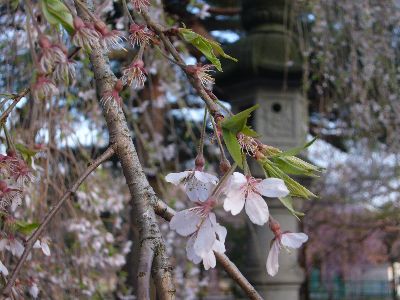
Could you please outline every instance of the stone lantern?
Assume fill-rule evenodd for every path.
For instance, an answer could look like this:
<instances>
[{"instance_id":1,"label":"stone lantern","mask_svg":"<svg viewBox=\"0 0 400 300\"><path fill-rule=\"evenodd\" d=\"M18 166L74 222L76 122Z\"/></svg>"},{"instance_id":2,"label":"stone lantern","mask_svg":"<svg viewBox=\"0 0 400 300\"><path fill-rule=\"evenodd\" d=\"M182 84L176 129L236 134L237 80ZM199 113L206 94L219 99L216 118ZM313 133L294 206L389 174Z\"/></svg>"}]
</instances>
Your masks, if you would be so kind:
<instances>
[{"instance_id":1,"label":"stone lantern","mask_svg":"<svg viewBox=\"0 0 400 300\"><path fill-rule=\"evenodd\" d=\"M221 92L220 98L229 101L232 105L234 112L240 111L258 103L260 107L250 121L252 126L262 135L262 141L266 144L283 149L295 147L304 143L308 128L307 100L301 94L302 62L297 40L295 34L289 30L287 24L293 24L290 18L291 0L242 0L242 23L247 35L225 49L227 53L239 59L239 63L230 63L225 60L223 66L224 72L217 77L217 87ZM267 255L273 235L266 226L251 225L248 245L247 268L243 271L265 300L295 300L299 299L300 286L304 279L304 273L298 263L298 252L293 250L290 255L282 251L280 257L280 272L274 277L267 276L265 264ZM282 224L283 230L298 232L298 220L277 200L268 199L268 203L271 215ZM254 165L251 172L255 176L264 176Z\"/></svg>"}]
</instances>

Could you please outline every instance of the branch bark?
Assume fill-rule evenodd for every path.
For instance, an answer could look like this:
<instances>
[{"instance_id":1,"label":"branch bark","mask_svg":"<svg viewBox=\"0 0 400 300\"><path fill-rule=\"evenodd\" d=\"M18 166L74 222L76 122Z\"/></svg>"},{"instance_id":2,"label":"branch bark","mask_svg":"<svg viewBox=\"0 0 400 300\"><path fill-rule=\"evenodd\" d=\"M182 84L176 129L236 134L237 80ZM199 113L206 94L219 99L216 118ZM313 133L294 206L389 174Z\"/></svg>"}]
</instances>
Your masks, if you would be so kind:
<instances>
[{"instance_id":1,"label":"branch bark","mask_svg":"<svg viewBox=\"0 0 400 300\"><path fill-rule=\"evenodd\" d=\"M140 163L136 150L134 146L124 114L121 108L114 106L113 101L109 101L102 107L109 134L110 144L112 144L121 163L123 173L131 195L131 206L137 223L139 228L140 240L140 254L150 249L154 251L154 255L152 271L157 290L158 298L162 300L167 299L175 299L175 288L172 280L171 269L166 252L164 241L161 234L154 211L150 203L150 199L155 196L154 192L148 181ZM100 99L105 92L112 90L117 79L116 78L110 67L109 60L106 56L101 46L95 46L90 55L90 59L95 77L98 98ZM147 265L149 257L143 256L139 258L139 265ZM147 273L138 278L141 282L150 278ZM77 8L78 12L83 19L88 20L78 6ZM93 10L92 4L92 0L87 0L89 10ZM145 297L140 299L149 299Z\"/></svg>"},{"instance_id":2,"label":"branch bark","mask_svg":"<svg viewBox=\"0 0 400 300\"><path fill-rule=\"evenodd\" d=\"M18 262L3 291L3 295L7 295L10 293L11 289L14 284L21 269L36 241L44 231L50 222L53 218L59 211L63 205L66 201L72 194L76 192L79 187L90 174L102 163L111 157L114 153L114 149L110 147L100 156L94 161L90 165L84 172L76 181L73 185L62 197L58 202L50 211L46 216L39 226L26 242L24 251Z\"/></svg>"}]
</instances>

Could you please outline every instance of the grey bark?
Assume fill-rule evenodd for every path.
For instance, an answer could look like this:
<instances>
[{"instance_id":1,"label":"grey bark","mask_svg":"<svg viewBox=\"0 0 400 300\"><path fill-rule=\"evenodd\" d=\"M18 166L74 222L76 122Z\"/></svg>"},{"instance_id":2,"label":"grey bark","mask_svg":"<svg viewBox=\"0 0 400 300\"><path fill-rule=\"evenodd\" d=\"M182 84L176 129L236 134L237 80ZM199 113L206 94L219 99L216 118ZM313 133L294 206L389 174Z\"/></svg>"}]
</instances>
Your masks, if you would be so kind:
<instances>
[{"instance_id":1,"label":"grey bark","mask_svg":"<svg viewBox=\"0 0 400 300\"><path fill-rule=\"evenodd\" d=\"M140 238L139 265L138 284L138 299L148 299L148 294L144 290L149 288L149 280L144 283L144 279L150 279L148 272L144 266L148 266L150 252L154 252L154 257L152 265L152 273L156 286L158 299L175 299L175 288L172 281L171 268L166 253L165 244L160 231L154 211L150 203L150 199L156 196L148 181L143 171L124 115L121 109L114 105L113 101L108 101L103 109L103 114L105 118L109 134L110 145L112 145L121 163L123 173L131 195L131 205L135 219L139 229ZM100 45L91 50L90 59L94 73L98 98L99 100L105 92L112 90L117 79L111 70L108 58ZM84 20L85 16L78 10ZM91 1L87 1L90 7Z\"/></svg>"}]
</instances>

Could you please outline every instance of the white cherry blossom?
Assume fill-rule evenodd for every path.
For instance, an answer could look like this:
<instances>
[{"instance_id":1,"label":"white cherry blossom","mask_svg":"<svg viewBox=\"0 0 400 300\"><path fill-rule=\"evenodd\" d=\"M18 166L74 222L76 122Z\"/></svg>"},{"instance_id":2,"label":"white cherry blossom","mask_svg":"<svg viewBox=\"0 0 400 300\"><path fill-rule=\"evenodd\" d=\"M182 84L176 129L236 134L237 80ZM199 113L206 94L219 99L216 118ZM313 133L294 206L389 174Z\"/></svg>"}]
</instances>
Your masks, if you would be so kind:
<instances>
[{"instance_id":1,"label":"white cherry blossom","mask_svg":"<svg viewBox=\"0 0 400 300\"><path fill-rule=\"evenodd\" d=\"M270 276L274 276L278 273L279 267L279 254L282 247L295 249L300 248L302 244L308 240L308 236L303 233L294 233L288 232L274 238L271 248L269 252L266 265L267 271Z\"/></svg>"},{"instance_id":2,"label":"white cherry blossom","mask_svg":"<svg viewBox=\"0 0 400 300\"><path fill-rule=\"evenodd\" d=\"M5 276L7 276L9 274L8 270L2 262L0 260L0 273L1 273Z\"/></svg>"},{"instance_id":3,"label":"white cherry blossom","mask_svg":"<svg viewBox=\"0 0 400 300\"><path fill-rule=\"evenodd\" d=\"M0 250L4 250L5 249L11 252L13 256L21 257L24 251L24 247L22 243L14 237L12 236L7 237L9 238L2 238L0 241Z\"/></svg>"},{"instance_id":4,"label":"white cherry blossom","mask_svg":"<svg viewBox=\"0 0 400 300\"><path fill-rule=\"evenodd\" d=\"M35 299L38 297L39 291L38 287L36 283L32 283L29 288L29 292L31 296Z\"/></svg>"},{"instance_id":5,"label":"white cherry blossom","mask_svg":"<svg viewBox=\"0 0 400 300\"><path fill-rule=\"evenodd\" d=\"M190 237L187 243L186 250L188 259L197 264L203 261L204 269L214 268L216 264L216 260L214 252L223 253L225 252L225 245L224 245L227 232L226 228L220 225L216 220L216 215L210 211L216 202L213 198L206 201L198 203L200 205L195 207L178 212L175 215L171 220L170 224L170 228L183 236L190 236Z\"/></svg>"},{"instance_id":6,"label":"white cherry blossom","mask_svg":"<svg viewBox=\"0 0 400 300\"><path fill-rule=\"evenodd\" d=\"M51 253L50 249L48 245L48 240L46 238L42 238L37 240L36 241L33 247L39 249L39 247L46 256L50 256L51 254Z\"/></svg>"},{"instance_id":7,"label":"white cherry blossom","mask_svg":"<svg viewBox=\"0 0 400 300\"><path fill-rule=\"evenodd\" d=\"M166 181L177 185L181 184L185 187L185 191L188 196L190 200L195 202L199 201L203 202L207 200L211 192L218 181L217 177L211 174L205 172L194 170L196 171L187 171L176 173L170 173L165 177Z\"/></svg>"},{"instance_id":8,"label":"white cherry blossom","mask_svg":"<svg viewBox=\"0 0 400 300\"><path fill-rule=\"evenodd\" d=\"M240 213L244 206L247 214L252 222L258 225L263 225L269 220L269 211L266 203L262 196L271 197L283 197L289 194L289 192L283 180L277 178L257 179L253 177L246 176L238 172L234 172L225 190L226 197L223 205L225 210L232 213L232 215L236 215Z\"/></svg>"}]
</instances>

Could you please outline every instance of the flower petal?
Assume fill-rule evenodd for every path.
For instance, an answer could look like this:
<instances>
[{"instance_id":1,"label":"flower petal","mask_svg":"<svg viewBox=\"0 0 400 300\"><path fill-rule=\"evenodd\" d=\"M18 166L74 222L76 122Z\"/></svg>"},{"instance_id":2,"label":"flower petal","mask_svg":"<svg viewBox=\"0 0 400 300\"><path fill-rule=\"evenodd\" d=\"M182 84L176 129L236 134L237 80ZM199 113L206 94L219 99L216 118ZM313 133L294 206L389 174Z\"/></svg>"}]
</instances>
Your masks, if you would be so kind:
<instances>
[{"instance_id":1,"label":"flower petal","mask_svg":"<svg viewBox=\"0 0 400 300\"><path fill-rule=\"evenodd\" d=\"M8 270L2 262L0 260L0 272L5 276L7 276L9 274Z\"/></svg>"},{"instance_id":2,"label":"flower petal","mask_svg":"<svg viewBox=\"0 0 400 300\"><path fill-rule=\"evenodd\" d=\"M245 203L245 196L243 192L239 190L235 190L233 191L228 193L225 198L223 206L225 211L229 212L229 211L233 214L231 215L236 215L240 213Z\"/></svg>"},{"instance_id":3,"label":"flower petal","mask_svg":"<svg viewBox=\"0 0 400 300\"><path fill-rule=\"evenodd\" d=\"M185 189L186 193L191 201L195 202L199 201L203 202L207 200L212 192L214 185L211 183L204 183L200 181L195 177L193 175L193 177L189 179L185 185Z\"/></svg>"},{"instance_id":4,"label":"flower petal","mask_svg":"<svg viewBox=\"0 0 400 300\"><path fill-rule=\"evenodd\" d=\"M269 217L269 212L268 207L264 199L259 195L255 193L250 193L247 198L246 201L245 208L246 212L250 219L254 224L261 225L265 224L268 221Z\"/></svg>"},{"instance_id":5,"label":"flower petal","mask_svg":"<svg viewBox=\"0 0 400 300\"><path fill-rule=\"evenodd\" d=\"M183 171L185 172L173 173L169 173L165 178L166 181L172 183L176 185L180 184L191 172L189 171Z\"/></svg>"},{"instance_id":6,"label":"flower petal","mask_svg":"<svg viewBox=\"0 0 400 300\"><path fill-rule=\"evenodd\" d=\"M203 262L203 263L205 270L207 270L216 266L216 259L213 250L211 250L202 256Z\"/></svg>"},{"instance_id":7,"label":"flower petal","mask_svg":"<svg viewBox=\"0 0 400 300\"><path fill-rule=\"evenodd\" d=\"M41 242L41 247L42 251L46 256L50 256L51 254L50 248L49 247L47 243L43 242Z\"/></svg>"},{"instance_id":8,"label":"flower petal","mask_svg":"<svg viewBox=\"0 0 400 300\"><path fill-rule=\"evenodd\" d=\"M268 255L267 260L266 266L267 272L270 276L274 276L278 273L279 267L279 256L280 248L279 243L276 239L273 243Z\"/></svg>"},{"instance_id":9,"label":"flower petal","mask_svg":"<svg viewBox=\"0 0 400 300\"><path fill-rule=\"evenodd\" d=\"M194 248L194 243L196 239L196 235L192 235L189 239L186 246L186 250L187 256L189 260L196 264L200 263L202 260L202 258L195 253Z\"/></svg>"},{"instance_id":10,"label":"flower petal","mask_svg":"<svg viewBox=\"0 0 400 300\"><path fill-rule=\"evenodd\" d=\"M183 236L188 236L193 233L197 230L197 227L201 220L201 217L190 209L185 209L187 210L180 211L175 214L172 218L170 222L170 226L171 230L175 230L177 233Z\"/></svg>"},{"instance_id":11,"label":"flower petal","mask_svg":"<svg viewBox=\"0 0 400 300\"><path fill-rule=\"evenodd\" d=\"M224 243L218 240L217 239L214 243L212 250L219 253L225 253L226 249Z\"/></svg>"},{"instance_id":12,"label":"flower petal","mask_svg":"<svg viewBox=\"0 0 400 300\"><path fill-rule=\"evenodd\" d=\"M195 177L200 181L204 183L211 183L215 185L218 183L218 178L214 175L204 172L199 171L195 171Z\"/></svg>"},{"instance_id":13,"label":"flower petal","mask_svg":"<svg viewBox=\"0 0 400 300\"><path fill-rule=\"evenodd\" d=\"M302 244L306 242L308 240L308 236L306 234L302 233L284 233L281 238L281 242L284 246L292 248L300 248Z\"/></svg>"},{"instance_id":14,"label":"flower petal","mask_svg":"<svg viewBox=\"0 0 400 300\"><path fill-rule=\"evenodd\" d=\"M217 235L218 235L218 240L224 244L227 234L227 229L223 226L220 225L216 220L215 214L214 213L210 213L209 216L210 219L214 230Z\"/></svg>"},{"instance_id":15,"label":"flower petal","mask_svg":"<svg viewBox=\"0 0 400 300\"><path fill-rule=\"evenodd\" d=\"M203 222L199 230L198 231L196 240L194 244L194 248L195 252L197 255L202 257L208 253L212 248L216 239L215 231L213 230L211 222L209 218L206 218Z\"/></svg>"},{"instance_id":16,"label":"flower petal","mask_svg":"<svg viewBox=\"0 0 400 300\"><path fill-rule=\"evenodd\" d=\"M274 276L278 273L279 267L279 253L280 249L278 240L275 240L272 244L272 246L270 250L269 251L267 261L267 271L270 276Z\"/></svg>"},{"instance_id":17,"label":"flower petal","mask_svg":"<svg viewBox=\"0 0 400 300\"><path fill-rule=\"evenodd\" d=\"M258 183L255 187L260 194L265 196L268 197L283 197L289 194L289 191L286 186L283 180L276 178L267 178Z\"/></svg>"}]
</instances>

